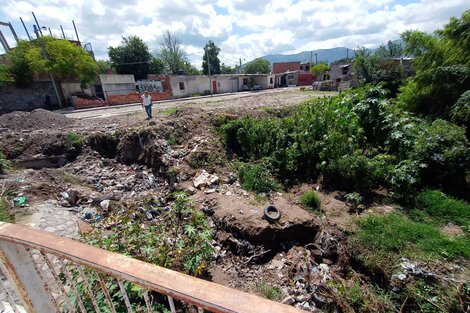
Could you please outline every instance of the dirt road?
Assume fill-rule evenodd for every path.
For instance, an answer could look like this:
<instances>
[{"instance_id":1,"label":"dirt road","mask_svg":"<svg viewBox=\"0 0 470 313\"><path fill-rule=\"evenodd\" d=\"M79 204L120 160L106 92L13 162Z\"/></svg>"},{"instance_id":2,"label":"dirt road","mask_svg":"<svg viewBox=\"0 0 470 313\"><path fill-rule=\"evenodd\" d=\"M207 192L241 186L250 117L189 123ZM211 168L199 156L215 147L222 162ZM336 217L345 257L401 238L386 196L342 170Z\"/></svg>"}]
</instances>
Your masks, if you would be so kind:
<instances>
[{"instance_id":1,"label":"dirt road","mask_svg":"<svg viewBox=\"0 0 470 313\"><path fill-rule=\"evenodd\" d=\"M160 112L176 108L185 108L189 107L207 110L212 110L222 108L236 108L245 107L250 109L262 106L279 106L294 105L313 97L321 97L334 95L334 92L303 92L296 88L283 88L281 89L275 89L252 92L242 92L223 95L218 95L211 97L203 97L179 99L164 101L154 102L154 110ZM67 117L77 119L99 119L137 113L144 114L140 104L130 104L103 108L79 110L63 113Z\"/></svg>"}]
</instances>

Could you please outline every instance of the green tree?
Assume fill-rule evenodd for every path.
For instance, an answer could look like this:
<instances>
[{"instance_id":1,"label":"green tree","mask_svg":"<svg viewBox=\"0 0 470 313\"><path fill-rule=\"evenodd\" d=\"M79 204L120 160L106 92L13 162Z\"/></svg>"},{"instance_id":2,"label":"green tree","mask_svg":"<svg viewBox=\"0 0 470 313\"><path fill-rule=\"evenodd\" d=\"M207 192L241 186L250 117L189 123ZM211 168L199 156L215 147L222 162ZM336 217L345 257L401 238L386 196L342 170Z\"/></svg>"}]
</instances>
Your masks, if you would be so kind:
<instances>
[{"instance_id":1,"label":"green tree","mask_svg":"<svg viewBox=\"0 0 470 313\"><path fill-rule=\"evenodd\" d=\"M202 66L202 70L204 75L208 75L208 67L207 62L209 59L210 69L210 73L213 74L220 74L221 72L220 60L219 60L218 56L220 52L220 48L216 46L214 42L210 41L205 45L204 50L204 52Z\"/></svg>"},{"instance_id":2,"label":"green tree","mask_svg":"<svg viewBox=\"0 0 470 313\"><path fill-rule=\"evenodd\" d=\"M5 82L13 82L14 80L10 73L9 73L8 69L5 65L1 64L0 65L0 87L2 87Z\"/></svg>"},{"instance_id":3,"label":"green tree","mask_svg":"<svg viewBox=\"0 0 470 313\"><path fill-rule=\"evenodd\" d=\"M271 67L270 62L262 58L258 58L254 60L245 65L244 72L246 74L267 74L271 72Z\"/></svg>"},{"instance_id":4,"label":"green tree","mask_svg":"<svg viewBox=\"0 0 470 313\"><path fill-rule=\"evenodd\" d=\"M145 79L149 73L150 62L152 61L152 56L146 43L144 43L142 39L137 36L131 36L127 37L123 37L120 45L116 47L108 47L108 54L112 65L118 74L130 74L134 75L136 79Z\"/></svg>"},{"instance_id":5,"label":"green tree","mask_svg":"<svg viewBox=\"0 0 470 313\"><path fill-rule=\"evenodd\" d=\"M161 59L154 57L153 57L149 65L149 73L154 74L163 74L164 72L165 67L164 64Z\"/></svg>"},{"instance_id":6,"label":"green tree","mask_svg":"<svg viewBox=\"0 0 470 313\"><path fill-rule=\"evenodd\" d=\"M407 31L403 33L402 37L406 44L406 53L414 56L412 65L417 74L400 89L399 102L407 109L425 115L448 118L453 108L464 93L470 89L470 10L466 10L460 18L451 18L448 24L444 26L444 30L438 30L433 34L429 34L418 31ZM465 120L460 122L465 124Z\"/></svg>"},{"instance_id":7,"label":"green tree","mask_svg":"<svg viewBox=\"0 0 470 313\"><path fill-rule=\"evenodd\" d=\"M109 61L105 60L97 60L96 63L98 67L98 73L100 74L104 74L108 72L110 70L112 70L111 63Z\"/></svg>"},{"instance_id":8,"label":"green tree","mask_svg":"<svg viewBox=\"0 0 470 313\"><path fill-rule=\"evenodd\" d=\"M184 64L183 69L184 72L190 75L201 75L201 71L199 70L192 64L188 61L187 60Z\"/></svg>"},{"instance_id":9,"label":"green tree","mask_svg":"<svg viewBox=\"0 0 470 313\"><path fill-rule=\"evenodd\" d=\"M6 57L8 66L6 68L7 73L5 75L12 78L16 86L22 88L28 87L32 83L33 79L33 72L31 68L30 64L26 56L28 52L33 46L33 45L30 41L20 40L16 48L9 51Z\"/></svg>"},{"instance_id":10,"label":"green tree","mask_svg":"<svg viewBox=\"0 0 470 313\"><path fill-rule=\"evenodd\" d=\"M51 74L60 81L66 78L79 78L81 83L81 87L84 88L95 80L98 67L92 57L80 47L66 40L62 40L47 36L48 37L42 37L32 42L20 41L17 48L10 51L7 56L9 63L9 71L14 78L16 83L24 84L31 80L33 73L47 73ZM24 74L19 73L19 69L24 69Z\"/></svg>"},{"instance_id":11,"label":"green tree","mask_svg":"<svg viewBox=\"0 0 470 313\"><path fill-rule=\"evenodd\" d=\"M326 63L321 62L321 63L316 64L311 67L310 70L311 73L315 74L316 77L323 77L326 71L330 69L330 65L329 67Z\"/></svg>"},{"instance_id":12,"label":"green tree","mask_svg":"<svg viewBox=\"0 0 470 313\"><path fill-rule=\"evenodd\" d=\"M179 71L187 69L187 64L189 61L185 52L181 46L181 40L172 33L166 29L163 34L163 40L157 54L158 58L163 62L165 73L170 74L177 74Z\"/></svg>"},{"instance_id":13,"label":"green tree","mask_svg":"<svg viewBox=\"0 0 470 313\"><path fill-rule=\"evenodd\" d=\"M357 74L365 80L365 83L372 83L374 79L375 72L378 67L378 63L379 59L377 55L372 54L370 50L364 47L360 47L355 50L354 68Z\"/></svg>"},{"instance_id":14,"label":"green tree","mask_svg":"<svg viewBox=\"0 0 470 313\"><path fill-rule=\"evenodd\" d=\"M223 63L222 62L220 69L221 74L232 74L236 73L236 69L235 68L228 65L226 65Z\"/></svg>"},{"instance_id":15,"label":"green tree","mask_svg":"<svg viewBox=\"0 0 470 313\"><path fill-rule=\"evenodd\" d=\"M400 43L394 42L393 42L389 40L386 46L382 44L373 54L380 58L386 58L401 57L403 54L403 49Z\"/></svg>"}]
</instances>

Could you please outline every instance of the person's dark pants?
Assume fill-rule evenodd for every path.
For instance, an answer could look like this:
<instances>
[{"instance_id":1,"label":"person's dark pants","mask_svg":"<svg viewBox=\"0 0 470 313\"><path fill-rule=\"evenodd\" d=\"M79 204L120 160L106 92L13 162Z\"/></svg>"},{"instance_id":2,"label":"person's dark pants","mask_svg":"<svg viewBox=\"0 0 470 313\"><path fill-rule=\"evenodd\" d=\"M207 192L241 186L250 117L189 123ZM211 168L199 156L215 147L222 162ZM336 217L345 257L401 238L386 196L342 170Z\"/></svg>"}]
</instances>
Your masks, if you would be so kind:
<instances>
[{"instance_id":1,"label":"person's dark pants","mask_svg":"<svg viewBox=\"0 0 470 313\"><path fill-rule=\"evenodd\" d=\"M148 118L152 118L152 104L151 104L147 106L144 106L145 109L148 116Z\"/></svg>"}]
</instances>

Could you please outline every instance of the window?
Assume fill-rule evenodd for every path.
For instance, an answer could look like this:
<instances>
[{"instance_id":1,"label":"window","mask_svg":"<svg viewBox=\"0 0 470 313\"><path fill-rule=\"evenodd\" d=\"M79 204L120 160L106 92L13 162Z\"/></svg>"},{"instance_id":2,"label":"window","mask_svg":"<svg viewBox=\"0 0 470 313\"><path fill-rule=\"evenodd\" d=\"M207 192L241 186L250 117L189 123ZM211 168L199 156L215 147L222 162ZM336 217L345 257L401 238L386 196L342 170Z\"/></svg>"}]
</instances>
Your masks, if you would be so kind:
<instances>
[{"instance_id":1,"label":"window","mask_svg":"<svg viewBox=\"0 0 470 313\"><path fill-rule=\"evenodd\" d=\"M179 90L185 90L185 86L184 82L179 82Z\"/></svg>"},{"instance_id":2,"label":"window","mask_svg":"<svg viewBox=\"0 0 470 313\"><path fill-rule=\"evenodd\" d=\"M294 75L289 75L288 74L287 79L294 79Z\"/></svg>"},{"instance_id":3,"label":"window","mask_svg":"<svg viewBox=\"0 0 470 313\"><path fill-rule=\"evenodd\" d=\"M243 78L243 85L248 85L248 78Z\"/></svg>"},{"instance_id":4,"label":"window","mask_svg":"<svg viewBox=\"0 0 470 313\"><path fill-rule=\"evenodd\" d=\"M220 82L217 82L217 86L219 89L221 85Z\"/></svg>"},{"instance_id":5,"label":"window","mask_svg":"<svg viewBox=\"0 0 470 313\"><path fill-rule=\"evenodd\" d=\"M342 75L347 75L348 74L349 66L346 66L342 67Z\"/></svg>"},{"instance_id":6,"label":"window","mask_svg":"<svg viewBox=\"0 0 470 313\"><path fill-rule=\"evenodd\" d=\"M273 78L271 76L270 80L270 84L273 84Z\"/></svg>"}]
</instances>

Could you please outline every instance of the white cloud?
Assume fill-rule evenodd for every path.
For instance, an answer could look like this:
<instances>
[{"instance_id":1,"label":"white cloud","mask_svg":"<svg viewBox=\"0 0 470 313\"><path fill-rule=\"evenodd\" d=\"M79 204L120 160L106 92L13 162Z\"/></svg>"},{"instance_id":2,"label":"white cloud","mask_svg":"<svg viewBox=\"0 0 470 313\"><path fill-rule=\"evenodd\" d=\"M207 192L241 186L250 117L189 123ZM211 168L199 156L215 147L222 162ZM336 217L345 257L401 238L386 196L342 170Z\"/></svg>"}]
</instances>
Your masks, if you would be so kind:
<instances>
[{"instance_id":1,"label":"white cloud","mask_svg":"<svg viewBox=\"0 0 470 313\"><path fill-rule=\"evenodd\" d=\"M98 58L107 58L107 47L119 44L122 36L137 35L147 42L152 51L158 49L163 30L170 30L180 38L190 58L196 66L200 67L202 58L202 48L208 40L214 41L221 49L221 58L224 63L234 65L239 58L243 58L247 61L269 53L285 53L342 46L353 48L363 45L368 46L376 46L390 39L397 39L405 29L418 29L429 32L442 27L451 16L459 16L465 10L469 8L467 0L412 0L408 2L401 0L361 0L355 1L333 0L328 1L314 0L287 0L283 1L247 0L165 0L159 1L145 0L52 0L32 1L2 0L0 11L0 21L11 21L20 37L27 38L18 17L23 17L31 36L33 20L31 11L35 12L40 24L51 28L53 33L57 36L61 34L59 25L63 25L67 37L75 37L71 20L75 20L81 41L91 43ZM7 28L0 28L12 45L14 41Z\"/></svg>"}]
</instances>

